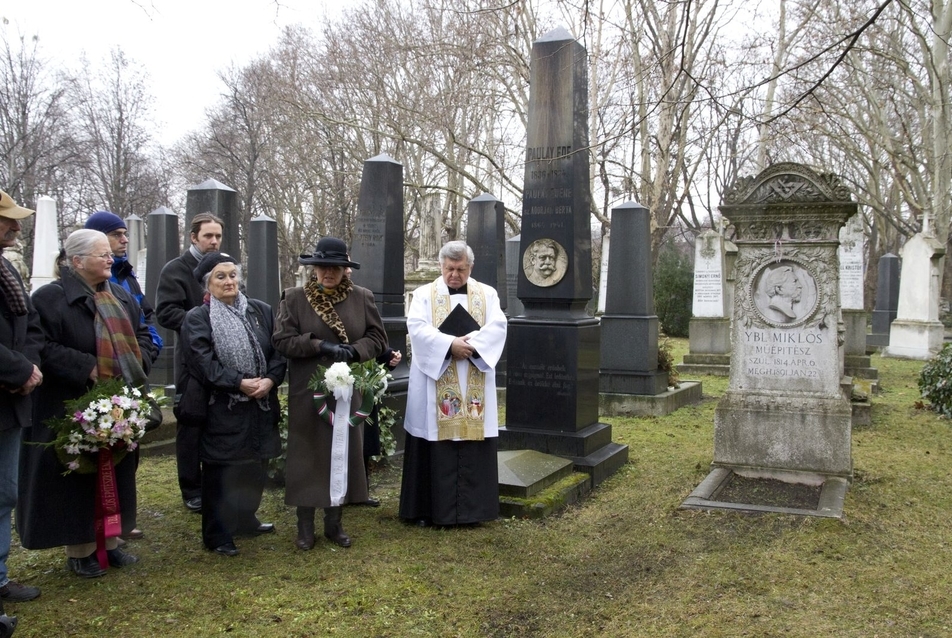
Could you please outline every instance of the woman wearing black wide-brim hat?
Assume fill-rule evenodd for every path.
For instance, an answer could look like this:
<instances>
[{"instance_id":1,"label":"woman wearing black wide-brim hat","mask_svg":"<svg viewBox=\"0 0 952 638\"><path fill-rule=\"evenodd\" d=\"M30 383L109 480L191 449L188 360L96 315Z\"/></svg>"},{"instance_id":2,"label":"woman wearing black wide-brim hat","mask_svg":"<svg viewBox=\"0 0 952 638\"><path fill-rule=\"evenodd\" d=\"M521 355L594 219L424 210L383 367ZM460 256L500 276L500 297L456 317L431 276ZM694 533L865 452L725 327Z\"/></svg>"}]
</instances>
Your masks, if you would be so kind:
<instances>
[{"instance_id":1,"label":"woman wearing black wide-brim hat","mask_svg":"<svg viewBox=\"0 0 952 638\"><path fill-rule=\"evenodd\" d=\"M387 348L387 337L371 291L353 284L345 275L345 268L359 269L360 265L350 259L345 242L338 238L324 237L318 241L313 253L300 255L299 263L314 267L305 286L285 290L279 306L273 343L289 360L289 409L286 469L286 504L297 507L298 529L296 544L302 550L310 550L315 542L314 519L317 507L324 509L324 535L338 546L349 547L352 540L341 530L342 503L363 503L369 498L363 455L363 425L350 428L348 434L347 477L345 495L336 504L331 501L331 454L333 429L321 420L307 384L318 366L329 367L336 362L355 363L374 359Z\"/></svg>"}]
</instances>

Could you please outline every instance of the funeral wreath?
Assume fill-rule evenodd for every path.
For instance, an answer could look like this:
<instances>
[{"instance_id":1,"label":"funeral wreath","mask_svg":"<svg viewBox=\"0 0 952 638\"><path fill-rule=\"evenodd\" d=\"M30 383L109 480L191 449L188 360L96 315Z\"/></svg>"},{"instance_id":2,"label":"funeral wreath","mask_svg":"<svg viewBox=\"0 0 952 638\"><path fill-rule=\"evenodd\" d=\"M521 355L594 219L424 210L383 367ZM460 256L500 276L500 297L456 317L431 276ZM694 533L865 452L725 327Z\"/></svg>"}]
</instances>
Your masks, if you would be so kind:
<instances>
[{"instance_id":1,"label":"funeral wreath","mask_svg":"<svg viewBox=\"0 0 952 638\"><path fill-rule=\"evenodd\" d=\"M343 401L349 403L355 392L360 394L360 406L350 416L348 421L351 426L356 426L364 422L372 411L375 404L381 401L388 387L388 379L392 378L384 366L372 360L362 363L348 364L341 362L335 363L328 368L319 366L310 380L308 386L314 393L313 399L319 414L326 423L333 425L334 413L328 408L327 399L332 394L339 402Z\"/></svg>"}]
</instances>

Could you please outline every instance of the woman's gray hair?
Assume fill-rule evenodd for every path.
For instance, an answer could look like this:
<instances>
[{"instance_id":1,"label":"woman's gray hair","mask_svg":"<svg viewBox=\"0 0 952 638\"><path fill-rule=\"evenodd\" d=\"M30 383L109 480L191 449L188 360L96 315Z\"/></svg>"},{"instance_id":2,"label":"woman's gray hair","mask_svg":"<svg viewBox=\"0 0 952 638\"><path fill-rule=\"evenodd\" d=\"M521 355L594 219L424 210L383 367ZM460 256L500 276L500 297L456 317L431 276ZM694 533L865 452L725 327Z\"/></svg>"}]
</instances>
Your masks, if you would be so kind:
<instances>
[{"instance_id":1,"label":"woman's gray hair","mask_svg":"<svg viewBox=\"0 0 952 638\"><path fill-rule=\"evenodd\" d=\"M65 251L66 265L70 270L74 270L73 257L80 256L89 256L95 249L96 243L106 242L108 246L108 239L106 235L98 230L88 229L80 229L71 233L64 242L63 250Z\"/></svg>"},{"instance_id":2,"label":"woman's gray hair","mask_svg":"<svg viewBox=\"0 0 952 638\"><path fill-rule=\"evenodd\" d=\"M243 280L242 267L240 264L234 264L236 269L237 275L237 284L240 291ZM208 284L211 276L215 268L212 268L212 270L205 274L202 282L204 292L209 292L208 288Z\"/></svg>"},{"instance_id":3,"label":"woman's gray hair","mask_svg":"<svg viewBox=\"0 0 952 638\"><path fill-rule=\"evenodd\" d=\"M475 259L474 254L471 248L462 240L454 240L443 245L439 252L439 261L441 266L445 260L456 261L466 260L468 266L473 266Z\"/></svg>"}]
</instances>

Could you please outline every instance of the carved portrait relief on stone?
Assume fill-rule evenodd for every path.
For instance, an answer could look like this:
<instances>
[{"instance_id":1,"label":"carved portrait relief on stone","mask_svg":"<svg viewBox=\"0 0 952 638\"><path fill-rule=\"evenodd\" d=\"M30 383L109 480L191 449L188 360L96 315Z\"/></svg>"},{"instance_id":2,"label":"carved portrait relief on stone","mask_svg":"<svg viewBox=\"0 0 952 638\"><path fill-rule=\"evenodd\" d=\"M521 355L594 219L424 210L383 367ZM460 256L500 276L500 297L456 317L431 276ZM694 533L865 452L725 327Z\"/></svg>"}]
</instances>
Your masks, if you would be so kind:
<instances>
[{"instance_id":1,"label":"carved portrait relief on stone","mask_svg":"<svg viewBox=\"0 0 952 638\"><path fill-rule=\"evenodd\" d=\"M768 324L775 326L792 326L802 324L812 316L817 305L818 295L815 278L807 268L793 260L766 263L755 275L752 282L751 293L754 308Z\"/></svg>"},{"instance_id":2,"label":"carved portrait relief on stone","mask_svg":"<svg viewBox=\"0 0 952 638\"><path fill-rule=\"evenodd\" d=\"M547 238L542 238L531 243L523 255L523 269L528 280L536 286L545 287L553 286L562 280L567 270L568 259L566 251L557 241Z\"/></svg>"}]
</instances>

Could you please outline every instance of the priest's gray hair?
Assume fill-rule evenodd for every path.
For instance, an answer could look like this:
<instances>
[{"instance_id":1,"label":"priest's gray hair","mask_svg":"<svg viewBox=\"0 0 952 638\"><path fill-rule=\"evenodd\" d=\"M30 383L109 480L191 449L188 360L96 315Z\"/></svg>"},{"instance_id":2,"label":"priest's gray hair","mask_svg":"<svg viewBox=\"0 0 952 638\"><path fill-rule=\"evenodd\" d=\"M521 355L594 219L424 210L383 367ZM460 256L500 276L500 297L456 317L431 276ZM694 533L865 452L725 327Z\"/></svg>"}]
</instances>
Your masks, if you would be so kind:
<instances>
[{"instance_id":1,"label":"priest's gray hair","mask_svg":"<svg viewBox=\"0 0 952 638\"><path fill-rule=\"evenodd\" d=\"M456 261L466 260L468 266L473 266L475 259L474 253L471 248L462 240L457 240L446 243L439 251L439 261L442 266L445 260Z\"/></svg>"},{"instance_id":2,"label":"priest's gray hair","mask_svg":"<svg viewBox=\"0 0 952 638\"><path fill-rule=\"evenodd\" d=\"M95 249L96 244L104 241L108 243L108 239L106 235L98 230L88 229L80 229L71 233L64 242L64 248L67 267L71 270L75 270L72 258L90 256Z\"/></svg>"}]
</instances>

